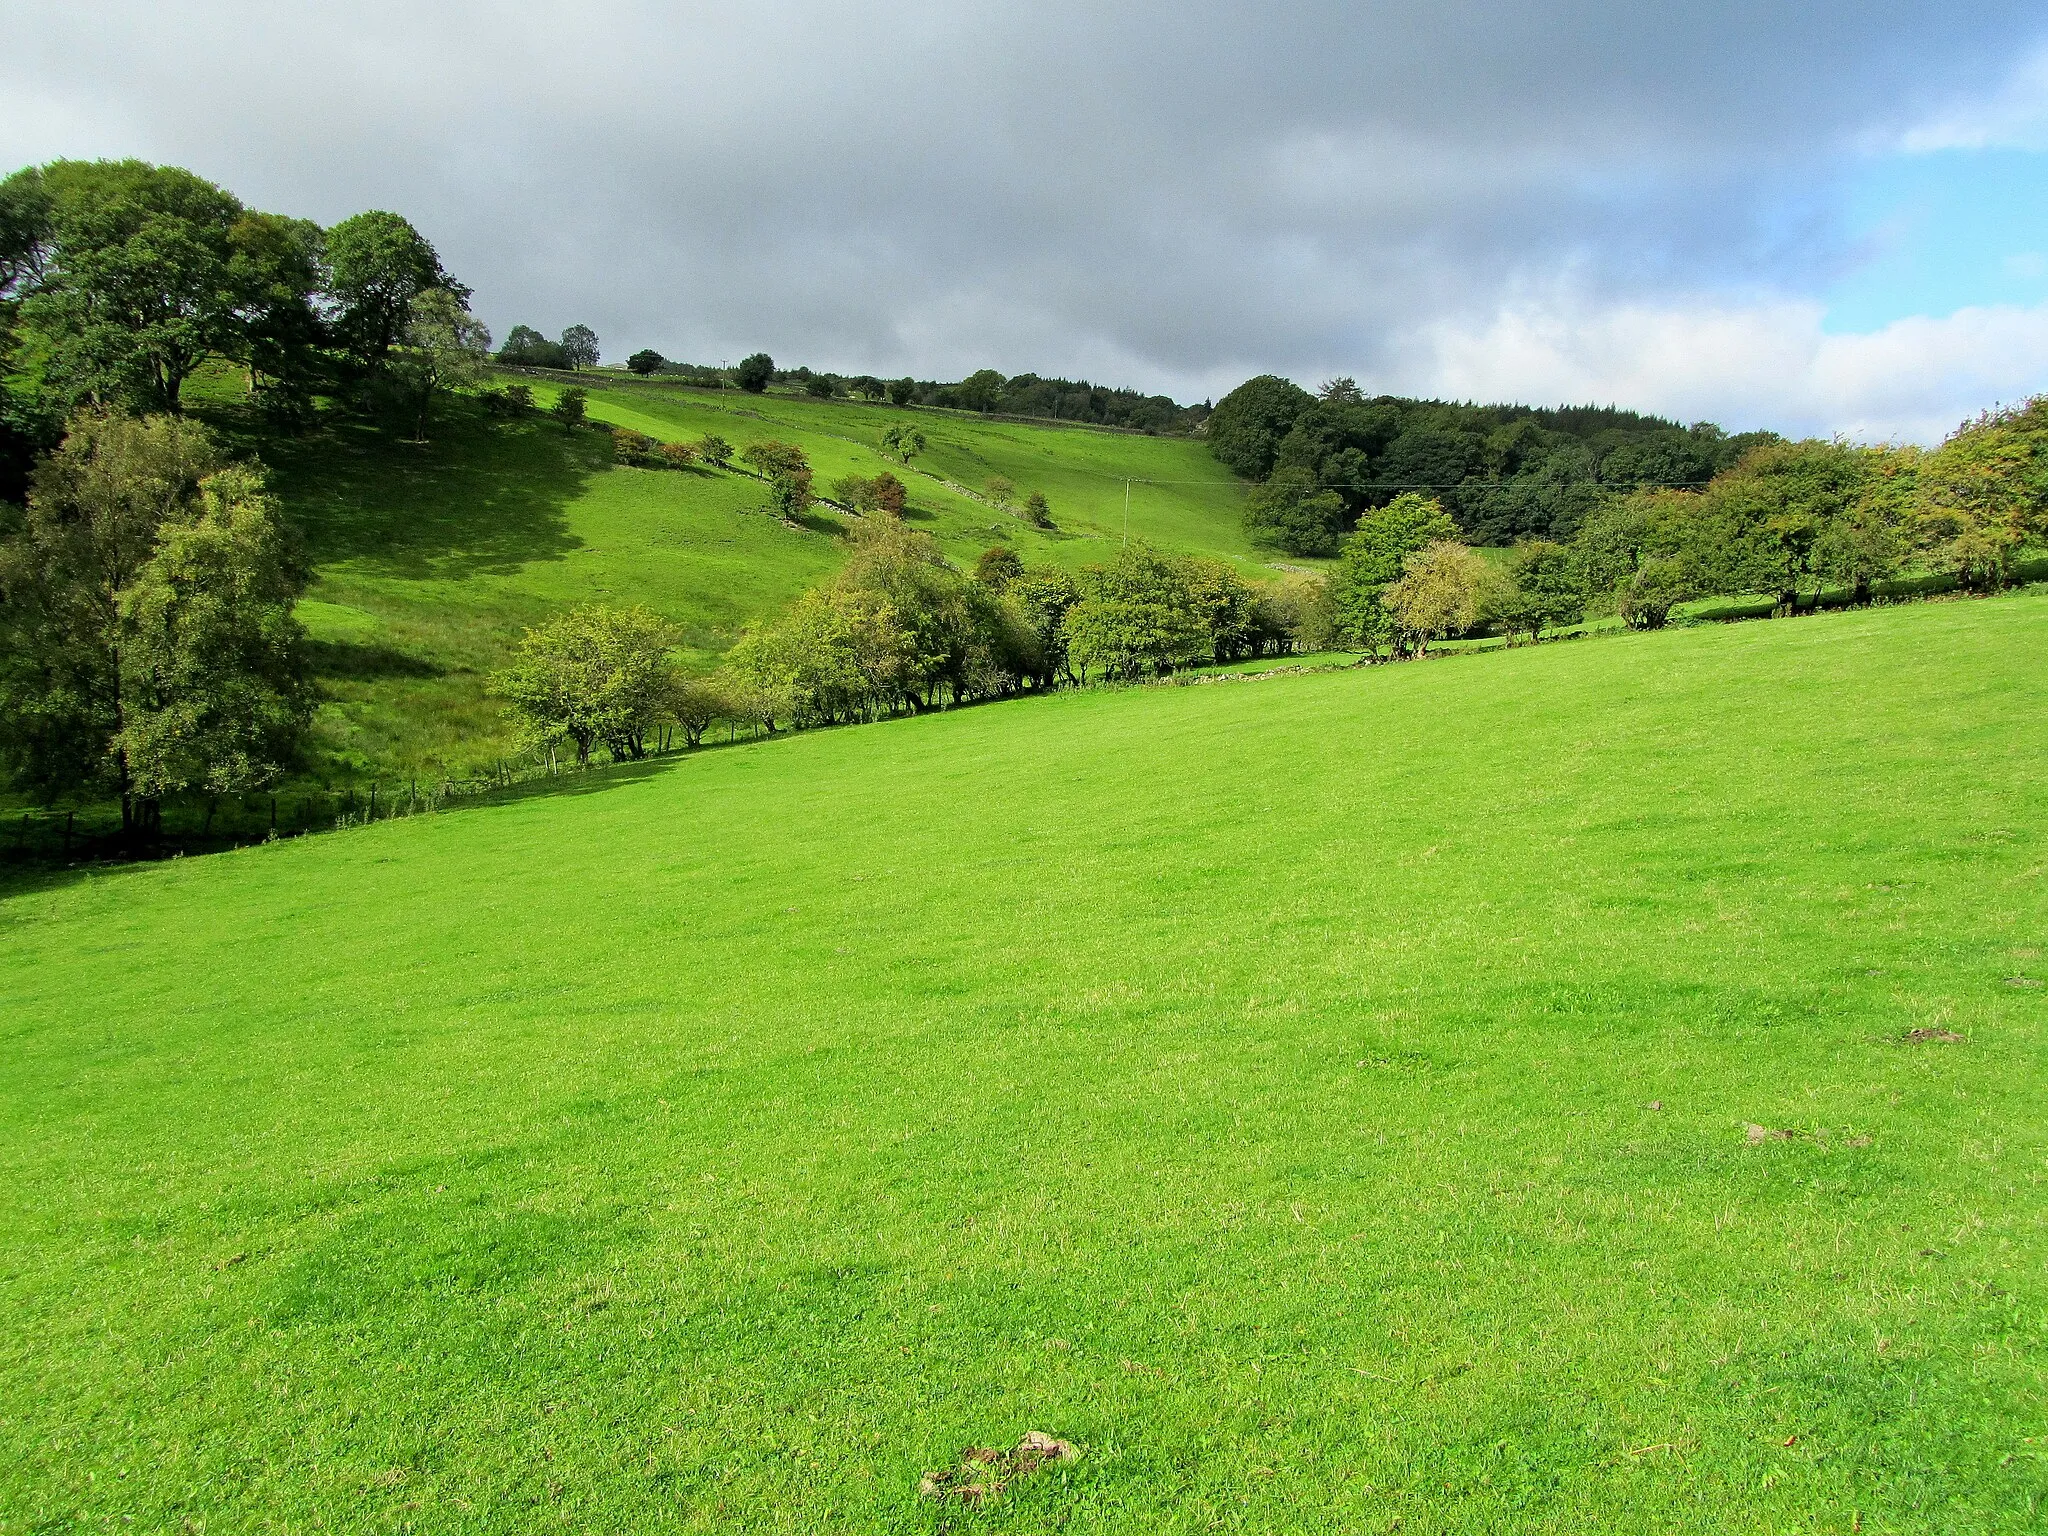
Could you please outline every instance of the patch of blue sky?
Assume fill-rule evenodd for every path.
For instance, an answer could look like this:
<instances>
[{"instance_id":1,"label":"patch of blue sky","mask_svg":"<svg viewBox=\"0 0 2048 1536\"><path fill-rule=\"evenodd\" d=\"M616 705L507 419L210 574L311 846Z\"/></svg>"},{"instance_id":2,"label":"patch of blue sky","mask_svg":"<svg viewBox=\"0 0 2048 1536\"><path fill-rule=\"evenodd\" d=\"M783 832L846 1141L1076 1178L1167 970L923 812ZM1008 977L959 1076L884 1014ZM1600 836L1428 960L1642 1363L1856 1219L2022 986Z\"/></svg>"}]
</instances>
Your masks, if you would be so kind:
<instances>
[{"instance_id":1,"label":"patch of blue sky","mask_svg":"<svg viewBox=\"0 0 2048 1536\"><path fill-rule=\"evenodd\" d=\"M2048 153L2012 148L1949 148L1920 153L1895 153L1868 162L1852 177L1848 190L1847 221L1854 248L1819 295L1827 305L1824 328L1831 333L1868 333L1907 316L1943 317L1965 307L2048 303Z\"/></svg>"}]
</instances>

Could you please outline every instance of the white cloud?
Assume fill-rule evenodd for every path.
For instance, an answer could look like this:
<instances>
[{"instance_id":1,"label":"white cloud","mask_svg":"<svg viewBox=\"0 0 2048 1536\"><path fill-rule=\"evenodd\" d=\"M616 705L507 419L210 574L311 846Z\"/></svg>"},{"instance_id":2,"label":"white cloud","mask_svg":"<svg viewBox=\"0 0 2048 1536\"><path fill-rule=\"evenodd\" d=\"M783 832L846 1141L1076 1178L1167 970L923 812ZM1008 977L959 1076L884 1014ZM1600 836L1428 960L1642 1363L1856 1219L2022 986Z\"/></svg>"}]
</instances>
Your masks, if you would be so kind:
<instances>
[{"instance_id":1,"label":"white cloud","mask_svg":"<svg viewBox=\"0 0 2048 1536\"><path fill-rule=\"evenodd\" d=\"M1911 317L1860 335L1825 332L1821 304L1789 301L1745 306L1627 304L1602 308L1564 298L1511 303L1482 324L1444 322L1421 328L1411 340L1397 380L1374 380L1375 387L1403 387L1455 398L1506 398L1623 404L1688 420L1713 418L1734 429L1765 427L1790 433L1933 443L1983 407L2048 390L2048 305L1966 308L1944 318Z\"/></svg>"},{"instance_id":2,"label":"white cloud","mask_svg":"<svg viewBox=\"0 0 2048 1536\"><path fill-rule=\"evenodd\" d=\"M1998 90L1950 105L1910 128L1897 142L1908 153L1928 153L1942 150L2011 148L2048 151L2048 45L2025 54Z\"/></svg>"}]
</instances>

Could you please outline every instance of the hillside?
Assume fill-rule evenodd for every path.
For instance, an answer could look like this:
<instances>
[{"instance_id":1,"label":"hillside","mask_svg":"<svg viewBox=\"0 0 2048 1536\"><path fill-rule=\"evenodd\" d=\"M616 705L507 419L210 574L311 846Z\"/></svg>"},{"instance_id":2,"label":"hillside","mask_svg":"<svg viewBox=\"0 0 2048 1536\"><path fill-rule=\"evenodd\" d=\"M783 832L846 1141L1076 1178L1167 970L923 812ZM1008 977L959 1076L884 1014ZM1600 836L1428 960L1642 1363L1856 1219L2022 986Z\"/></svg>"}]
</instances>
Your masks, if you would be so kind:
<instances>
[{"instance_id":1,"label":"hillside","mask_svg":"<svg viewBox=\"0 0 2048 1536\"><path fill-rule=\"evenodd\" d=\"M0 901L0 1225L9 1331L0 1376L0 1528L707 1530L1426 1531L2018 1530L2036 1507L2048 1249L2038 1062L2047 1037L2047 592L2005 596L1529 648L1484 657L1215 686L1080 692L738 747L580 780L579 789L171 864L59 876ZM357 588L366 613L422 582L538 603L605 506L628 518L635 477L568 460L543 504L501 504L401 552L348 545ZM919 1475L1034 1428L1076 1440L1084 1454L974 1514L921 1503Z\"/></svg>"},{"instance_id":2,"label":"hillside","mask_svg":"<svg viewBox=\"0 0 2048 1536\"><path fill-rule=\"evenodd\" d=\"M491 422L470 401L456 401L421 445L400 431L335 418L301 441L244 432L227 387L208 414L266 460L315 573L301 616L317 643L315 661L327 702L319 720L324 777L366 781L468 773L514 750L485 682L526 627L575 602L642 603L678 624L696 665L710 666L748 622L772 615L839 562L848 515L822 505L801 529L766 514L763 485L737 471L656 472L615 466L602 431L565 432L547 421ZM1029 562L1078 566L1106 557L1123 535L1125 477L1148 481L1131 487L1129 532L1164 549L1218 555L1254 575L1278 574L1250 549L1238 520L1243 487L1196 442L1086 429L979 421L963 415L621 384L592 393L592 418L683 441L714 431L738 447L773 436L800 444L816 464L821 491L838 475L895 467L911 486L910 518L968 567L992 543L1010 544ZM996 474L1048 495L1058 527L1046 533L972 495ZM885 424L908 420L926 430L931 446L906 472L874 447Z\"/></svg>"}]
</instances>

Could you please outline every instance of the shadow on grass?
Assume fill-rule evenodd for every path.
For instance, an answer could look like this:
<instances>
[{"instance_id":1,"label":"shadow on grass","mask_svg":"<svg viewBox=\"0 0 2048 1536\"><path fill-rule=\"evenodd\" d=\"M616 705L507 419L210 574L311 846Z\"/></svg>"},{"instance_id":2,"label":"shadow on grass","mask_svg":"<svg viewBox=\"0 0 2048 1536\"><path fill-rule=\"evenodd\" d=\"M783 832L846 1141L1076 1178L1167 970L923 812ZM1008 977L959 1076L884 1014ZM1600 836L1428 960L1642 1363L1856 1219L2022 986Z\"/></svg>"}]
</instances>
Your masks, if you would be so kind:
<instances>
[{"instance_id":1,"label":"shadow on grass","mask_svg":"<svg viewBox=\"0 0 2048 1536\"><path fill-rule=\"evenodd\" d=\"M306 641L305 651L310 671L315 677L332 680L366 681L395 678L430 679L447 675L447 668L384 644L323 640Z\"/></svg>"},{"instance_id":2,"label":"shadow on grass","mask_svg":"<svg viewBox=\"0 0 2048 1536\"><path fill-rule=\"evenodd\" d=\"M314 566L347 560L378 574L416 579L511 573L531 561L561 558L583 542L568 531L566 508L611 461L610 442L595 431L570 433L538 420L496 423L462 401L441 416L426 443L410 442L403 431L371 420L336 416L303 440L270 439L261 445L277 490Z\"/></svg>"}]
</instances>

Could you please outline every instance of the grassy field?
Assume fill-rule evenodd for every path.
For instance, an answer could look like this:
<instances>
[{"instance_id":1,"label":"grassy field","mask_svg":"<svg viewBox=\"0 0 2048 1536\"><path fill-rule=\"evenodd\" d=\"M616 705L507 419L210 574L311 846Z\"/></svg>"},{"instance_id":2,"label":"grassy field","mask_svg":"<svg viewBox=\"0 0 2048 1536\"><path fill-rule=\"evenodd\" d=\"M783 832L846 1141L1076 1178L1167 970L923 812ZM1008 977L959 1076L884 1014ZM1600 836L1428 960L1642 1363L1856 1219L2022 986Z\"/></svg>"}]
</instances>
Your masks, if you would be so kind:
<instances>
[{"instance_id":1,"label":"grassy field","mask_svg":"<svg viewBox=\"0 0 2048 1536\"><path fill-rule=\"evenodd\" d=\"M1072 694L718 750L536 796L332 836L14 888L0 914L0 1531L815 1531L1990 1532L2040 1528L2048 1287L2041 1052L2048 1041L2048 594L1586 641L1441 662L1194 687ZM919 1475L1039 1428L1084 1452L971 1511L919 1499Z\"/></svg>"},{"instance_id":2,"label":"grassy field","mask_svg":"<svg viewBox=\"0 0 2048 1536\"><path fill-rule=\"evenodd\" d=\"M617 467L602 431L567 433L548 422L492 423L469 401L448 408L423 445L406 432L334 416L303 440L257 437L240 417L240 379L223 374L194 386L193 405L272 466L276 487L304 543L315 577L302 611L325 701L319 718L320 779L361 783L472 774L517 750L486 684L527 627L576 602L643 603L678 624L693 664L711 667L748 622L771 616L838 564L850 516L823 505L798 528L767 513L764 486L746 475L705 469L677 473ZM1238 524L1243 488L1196 443L806 400L636 386L594 377L593 417L678 440L716 431L738 447L769 436L798 441L814 458L821 491L837 476L889 467L873 445L887 422L910 420L928 430L933 446L905 476L913 495L909 516L966 566L993 543L1011 543L1028 561L1082 565L1106 558L1121 537L1122 477L1173 481L1133 487L1130 532L1171 550L1215 554L1269 580L1279 572L1255 560ZM1060 527L1048 534L958 488L1000 473L1051 496Z\"/></svg>"},{"instance_id":3,"label":"grassy field","mask_svg":"<svg viewBox=\"0 0 2048 1536\"><path fill-rule=\"evenodd\" d=\"M796 442L817 466L820 492L842 474L894 471L910 485L913 519L935 535L957 561L968 565L993 542L1009 543L1029 563L1087 564L1101 561L1127 535L1162 548L1226 559L1254 578L1272 579L1275 555L1252 546L1241 525L1245 485L1215 460L1204 442L1050 424L983 419L951 411L908 411L888 406L641 383L590 375L591 417L665 439L689 441L712 431L738 446L769 437ZM996 475L1011 479L1020 501L1033 490L1047 495L1057 528L1045 533L985 500L987 482ZM924 430L930 446L905 469L880 451L881 433L899 423ZM551 402L557 390L541 383L536 398Z\"/></svg>"}]
</instances>

